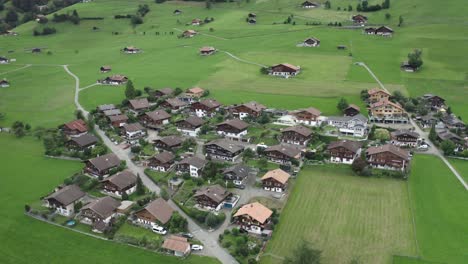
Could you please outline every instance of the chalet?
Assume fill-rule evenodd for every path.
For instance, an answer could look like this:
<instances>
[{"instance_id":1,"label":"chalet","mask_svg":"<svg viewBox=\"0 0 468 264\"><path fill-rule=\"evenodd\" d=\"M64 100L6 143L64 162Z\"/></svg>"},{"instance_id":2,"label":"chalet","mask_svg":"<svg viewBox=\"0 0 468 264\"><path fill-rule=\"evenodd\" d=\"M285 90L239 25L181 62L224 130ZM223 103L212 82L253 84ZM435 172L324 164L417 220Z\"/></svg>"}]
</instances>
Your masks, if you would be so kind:
<instances>
[{"instance_id":1,"label":"chalet","mask_svg":"<svg viewBox=\"0 0 468 264\"><path fill-rule=\"evenodd\" d=\"M248 14L248 18L256 18L257 17L256 13L252 13L252 12Z\"/></svg>"},{"instance_id":2,"label":"chalet","mask_svg":"<svg viewBox=\"0 0 468 264\"><path fill-rule=\"evenodd\" d=\"M443 141L447 140L451 141L457 145L463 144L463 138L462 138L454 133L449 131L450 130L442 129L438 129L436 130L437 138L439 141Z\"/></svg>"},{"instance_id":3,"label":"chalet","mask_svg":"<svg viewBox=\"0 0 468 264\"><path fill-rule=\"evenodd\" d=\"M363 24L367 23L368 19L366 16L359 14L357 15L352 16L352 19L350 19L354 22L352 23L359 24Z\"/></svg>"},{"instance_id":4,"label":"chalet","mask_svg":"<svg viewBox=\"0 0 468 264\"><path fill-rule=\"evenodd\" d=\"M216 130L218 135L219 135L230 138L241 138L247 135L247 129L249 125L245 122L239 119L231 119L218 124Z\"/></svg>"},{"instance_id":5,"label":"chalet","mask_svg":"<svg viewBox=\"0 0 468 264\"><path fill-rule=\"evenodd\" d=\"M116 128L121 127L122 127L127 123L128 119L129 118L125 115L121 114L117 115L107 116L112 126Z\"/></svg>"},{"instance_id":6,"label":"chalet","mask_svg":"<svg viewBox=\"0 0 468 264\"><path fill-rule=\"evenodd\" d=\"M170 96L174 94L174 89L170 88L161 88L163 89L159 89L155 91L155 96L160 97L166 96Z\"/></svg>"},{"instance_id":7,"label":"chalet","mask_svg":"<svg viewBox=\"0 0 468 264\"><path fill-rule=\"evenodd\" d=\"M106 197L99 198L82 207L80 211L80 215L79 217L81 222L87 224L93 225L93 231L94 230L98 229L99 232L103 229L94 228L96 226L100 226L96 223L100 222L104 223L104 226L108 225L113 217L115 216L117 208L121 205L121 202L114 199L114 198L108 196L104 196Z\"/></svg>"},{"instance_id":8,"label":"chalet","mask_svg":"<svg viewBox=\"0 0 468 264\"><path fill-rule=\"evenodd\" d=\"M300 66L295 66L291 64L285 63L281 63L283 64L279 64L271 66L270 71L269 69L269 74L275 76L279 76L287 78L291 76L295 76L300 73Z\"/></svg>"},{"instance_id":9,"label":"chalet","mask_svg":"<svg viewBox=\"0 0 468 264\"><path fill-rule=\"evenodd\" d=\"M155 129L159 128L164 125L168 124L171 117L172 116L165 111L163 110L156 110L151 112L147 112L140 117L140 119L144 126Z\"/></svg>"},{"instance_id":10,"label":"chalet","mask_svg":"<svg viewBox=\"0 0 468 264\"><path fill-rule=\"evenodd\" d=\"M187 38L191 38L195 36L197 34L199 34L194 30L185 30L182 34L183 37Z\"/></svg>"},{"instance_id":11,"label":"chalet","mask_svg":"<svg viewBox=\"0 0 468 264\"><path fill-rule=\"evenodd\" d=\"M367 161L372 167L382 169L395 170L399 170L404 171L408 166L410 161L410 157L409 152L391 144L386 144L386 145L374 147L369 147L366 152Z\"/></svg>"},{"instance_id":12,"label":"chalet","mask_svg":"<svg viewBox=\"0 0 468 264\"><path fill-rule=\"evenodd\" d=\"M382 89L374 88L375 89L368 90L368 99L369 103L375 103L384 99L389 99L391 95L390 93Z\"/></svg>"},{"instance_id":13,"label":"chalet","mask_svg":"<svg viewBox=\"0 0 468 264\"><path fill-rule=\"evenodd\" d=\"M205 122L204 120L196 116L191 116L187 118L176 122L176 126L178 131L187 136L195 137L199 134L200 129Z\"/></svg>"},{"instance_id":14,"label":"chalet","mask_svg":"<svg viewBox=\"0 0 468 264\"><path fill-rule=\"evenodd\" d=\"M202 55L211 55L215 53L216 51L217 50L213 47L205 46L207 47L202 47L199 51L201 56Z\"/></svg>"},{"instance_id":15,"label":"chalet","mask_svg":"<svg viewBox=\"0 0 468 264\"><path fill-rule=\"evenodd\" d=\"M198 206L201 208L204 208L218 211L218 210L222 208L224 201L233 194L231 193L219 185L213 185L211 186L206 186L202 187L195 192L194 197Z\"/></svg>"},{"instance_id":16,"label":"chalet","mask_svg":"<svg viewBox=\"0 0 468 264\"><path fill-rule=\"evenodd\" d=\"M10 86L9 80L8 82L6 79L2 79L1 81L0 79L0 87L2 88L6 88Z\"/></svg>"},{"instance_id":17,"label":"chalet","mask_svg":"<svg viewBox=\"0 0 468 264\"><path fill-rule=\"evenodd\" d=\"M146 129L139 123L133 123L129 124L124 124L122 128L122 132L124 136L127 140L134 140L139 139L145 136L146 134Z\"/></svg>"},{"instance_id":18,"label":"chalet","mask_svg":"<svg viewBox=\"0 0 468 264\"><path fill-rule=\"evenodd\" d=\"M206 99L201 101L193 103L191 106L191 110L199 117L213 117L219 109L221 105L219 102L213 99Z\"/></svg>"},{"instance_id":19,"label":"chalet","mask_svg":"<svg viewBox=\"0 0 468 264\"><path fill-rule=\"evenodd\" d=\"M104 111L112 110L116 109L116 106L113 104L103 104L105 105L100 105L96 108L97 112L102 113L106 112Z\"/></svg>"},{"instance_id":20,"label":"chalet","mask_svg":"<svg viewBox=\"0 0 468 264\"><path fill-rule=\"evenodd\" d=\"M453 114L448 114L442 117L442 122L450 129L464 129L465 127L465 123Z\"/></svg>"},{"instance_id":21,"label":"chalet","mask_svg":"<svg viewBox=\"0 0 468 264\"><path fill-rule=\"evenodd\" d=\"M416 147L420 141L420 136L417 132L406 130L398 130L391 132L391 143L397 146L404 147Z\"/></svg>"},{"instance_id":22,"label":"chalet","mask_svg":"<svg viewBox=\"0 0 468 264\"><path fill-rule=\"evenodd\" d=\"M286 172L280 169L276 169L274 170L268 171L261 179L262 185L264 190L276 192L283 192L286 190L288 181L290 177L290 175Z\"/></svg>"},{"instance_id":23,"label":"chalet","mask_svg":"<svg viewBox=\"0 0 468 264\"><path fill-rule=\"evenodd\" d=\"M104 116L108 117L117 115L121 115L122 113L120 109L109 109L111 110L107 110L103 111Z\"/></svg>"},{"instance_id":24,"label":"chalet","mask_svg":"<svg viewBox=\"0 0 468 264\"><path fill-rule=\"evenodd\" d=\"M311 9L309 8L314 8L318 7L318 4L310 1L306 1L302 3L301 6L302 8Z\"/></svg>"},{"instance_id":25,"label":"chalet","mask_svg":"<svg viewBox=\"0 0 468 264\"><path fill-rule=\"evenodd\" d=\"M86 123L85 121L81 119L77 119L77 120L72 121L63 125L62 125L61 129L64 134L70 137L77 137L85 134L88 132L88 128Z\"/></svg>"},{"instance_id":26,"label":"chalet","mask_svg":"<svg viewBox=\"0 0 468 264\"><path fill-rule=\"evenodd\" d=\"M251 25L257 24L255 23L257 22L256 18L249 17L248 19L247 17L247 23Z\"/></svg>"},{"instance_id":27,"label":"chalet","mask_svg":"<svg viewBox=\"0 0 468 264\"><path fill-rule=\"evenodd\" d=\"M196 18L197 19L194 19L191 21L191 25L196 26L198 26L204 22L200 19Z\"/></svg>"},{"instance_id":28,"label":"chalet","mask_svg":"<svg viewBox=\"0 0 468 264\"><path fill-rule=\"evenodd\" d=\"M435 125L436 125L439 120L440 119L433 114L435 113L431 113L431 112L426 115L422 116L419 118L418 118L421 123L422 127L425 128L429 128Z\"/></svg>"},{"instance_id":29,"label":"chalet","mask_svg":"<svg viewBox=\"0 0 468 264\"><path fill-rule=\"evenodd\" d=\"M191 103L197 100L203 96L205 92L205 90L199 87L194 87L186 90L186 91L184 94L184 101L189 101L187 102Z\"/></svg>"},{"instance_id":30,"label":"chalet","mask_svg":"<svg viewBox=\"0 0 468 264\"><path fill-rule=\"evenodd\" d=\"M142 209L135 213L136 218L139 223L150 226L157 225L164 225L168 223L172 216L174 210L163 198L158 198L148 204Z\"/></svg>"},{"instance_id":31,"label":"chalet","mask_svg":"<svg viewBox=\"0 0 468 264\"><path fill-rule=\"evenodd\" d=\"M308 108L295 111L291 113L295 118L297 123L313 126L319 125L320 123L319 116L320 118L321 113L320 111L312 107Z\"/></svg>"},{"instance_id":32,"label":"chalet","mask_svg":"<svg viewBox=\"0 0 468 264\"><path fill-rule=\"evenodd\" d=\"M100 177L104 177L109 174L110 170L118 167L121 163L120 159L115 155L115 154L112 153L104 155L94 158L90 159L86 161L85 160L85 165L84 172L85 172L93 176Z\"/></svg>"},{"instance_id":33,"label":"chalet","mask_svg":"<svg viewBox=\"0 0 468 264\"><path fill-rule=\"evenodd\" d=\"M161 105L161 107L168 109L171 109L171 111L175 112L184 108L187 106L187 103L177 98L167 98Z\"/></svg>"},{"instance_id":34,"label":"chalet","mask_svg":"<svg viewBox=\"0 0 468 264\"><path fill-rule=\"evenodd\" d=\"M123 170L125 171L120 172L101 181L101 188L103 192L120 198L125 193L128 195L130 195L136 191L137 180L137 176L132 173L132 172L128 170Z\"/></svg>"},{"instance_id":35,"label":"chalet","mask_svg":"<svg viewBox=\"0 0 468 264\"><path fill-rule=\"evenodd\" d=\"M77 137L73 137L67 142L67 146L72 149L80 151L84 151L84 150L93 148L97 143L98 141L97 137L96 137L92 134L87 133Z\"/></svg>"},{"instance_id":36,"label":"chalet","mask_svg":"<svg viewBox=\"0 0 468 264\"><path fill-rule=\"evenodd\" d=\"M305 47L316 47L320 46L320 40L316 38L312 37L311 37L307 38L307 39L303 41L302 46Z\"/></svg>"},{"instance_id":37,"label":"chalet","mask_svg":"<svg viewBox=\"0 0 468 264\"><path fill-rule=\"evenodd\" d=\"M175 159L175 155L170 152L166 151L156 154L156 155L149 159L149 161L148 165L150 169L158 171L165 172L169 170L174 163Z\"/></svg>"},{"instance_id":38,"label":"chalet","mask_svg":"<svg viewBox=\"0 0 468 264\"><path fill-rule=\"evenodd\" d=\"M111 71L111 66L101 66L100 68L100 72L102 73L106 73Z\"/></svg>"},{"instance_id":39,"label":"chalet","mask_svg":"<svg viewBox=\"0 0 468 264\"><path fill-rule=\"evenodd\" d=\"M177 136L166 136L153 141L153 143L154 147L160 149L165 150L172 151L176 149L181 147L183 142L184 142L184 138Z\"/></svg>"},{"instance_id":40,"label":"chalet","mask_svg":"<svg viewBox=\"0 0 468 264\"><path fill-rule=\"evenodd\" d=\"M122 51L127 54L133 54L140 53L141 51L140 49L132 46L130 46L123 48L123 50Z\"/></svg>"},{"instance_id":41,"label":"chalet","mask_svg":"<svg viewBox=\"0 0 468 264\"><path fill-rule=\"evenodd\" d=\"M237 142L225 139L219 139L207 143L204 145L206 157L213 159L223 160L233 162L237 160L245 148Z\"/></svg>"},{"instance_id":42,"label":"chalet","mask_svg":"<svg viewBox=\"0 0 468 264\"><path fill-rule=\"evenodd\" d=\"M431 109L437 109L441 108L445 106L445 99L436 95L430 94L424 94L422 98L427 101Z\"/></svg>"},{"instance_id":43,"label":"chalet","mask_svg":"<svg viewBox=\"0 0 468 264\"><path fill-rule=\"evenodd\" d=\"M222 174L223 174L225 180L227 180L231 181L236 185L242 185L244 182L253 171L253 169L243 164L236 164L234 165L226 168L222 170Z\"/></svg>"},{"instance_id":44,"label":"chalet","mask_svg":"<svg viewBox=\"0 0 468 264\"><path fill-rule=\"evenodd\" d=\"M338 45L337 48L339 50L345 50L348 48L344 45Z\"/></svg>"},{"instance_id":45,"label":"chalet","mask_svg":"<svg viewBox=\"0 0 468 264\"><path fill-rule=\"evenodd\" d=\"M411 65L408 61L405 61L400 64L400 68L402 71L409 72L414 72L418 70L420 68L413 66L415 65Z\"/></svg>"},{"instance_id":46,"label":"chalet","mask_svg":"<svg viewBox=\"0 0 468 264\"><path fill-rule=\"evenodd\" d=\"M330 156L330 162L334 163L351 164L355 161L354 160L360 156L362 149L361 150L362 144L361 142L345 140L335 141L330 143L327 148L327 152Z\"/></svg>"},{"instance_id":47,"label":"chalet","mask_svg":"<svg viewBox=\"0 0 468 264\"><path fill-rule=\"evenodd\" d=\"M286 128L281 130L281 142L289 144L306 146L309 141L312 137L312 131L304 126L298 125L299 126L294 126Z\"/></svg>"},{"instance_id":48,"label":"chalet","mask_svg":"<svg viewBox=\"0 0 468 264\"><path fill-rule=\"evenodd\" d=\"M175 170L177 174L188 174L192 177L197 178L202 176L202 172L207 163L207 161L203 159L196 157L187 157L182 160L176 164Z\"/></svg>"},{"instance_id":49,"label":"chalet","mask_svg":"<svg viewBox=\"0 0 468 264\"><path fill-rule=\"evenodd\" d=\"M271 146L265 149L265 154L268 160L269 160L273 162L281 164L290 165L292 162L292 160L297 160L298 162L301 158L301 150L293 145L280 144L278 145Z\"/></svg>"},{"instance_id":50,"label":"chalet","mask_svg":"<svg viewBox=\"0 0 468 264\"><path fill-rule=\"evenodd\" d=\"M389 28L391 27L386 26L382 26L380 27L375 30L375 35L384 36L392 36L393 32L394 33L393 29Z\"/></svg>"},{"instance_id":51,"label":"chalet","mask_svg":"<svg viewBox=\"0 0 468 264\"><path fill-rule=\"evenodd\" d=\"M254 101L253 101L239 105L235 105L230 108L230 113L231 111L232 115L242 120L243 119L247 117L250 117L255 118L259 117L266 108L265 106Z\"/></svg>"},{"instance_id":52,"label":"chalet","mask_svg":"<svg viewBox=\"0 0 468 264\"><path fill-rule=\"evenodd\" d=\"M173 11L173 14L175 15L179 15L183 12L181 10L177 9Z\"/></svg>"},{"instance_id":53,"label":"chalet","mask_svg":"<svg viewBox=\"0 0 468 264\"><path fill-rule=\"evenodd\" d=\"M11 60L5 57L1 56L0 57L0 64L8 64L10 61Z\"/></svg>"},{"instance_id":54,"label":"chalet","mask_svg":"<svg viewBox=\"0 0 468 264\"><path fill-rule=\"evenodd\" d=\"M372 27L367 27L369 28L366 28L363 30L364 34L371 35L375 35L376 28Z\"/></svg>"},{"instance_id":55,"label":"chalet","mask_svg":"<svg viewBox=\"0 0 468 264\"><path fill-rule=\"evenodd\" d=\"M161 247L168 252L178 257L184 257L190 254L191 250L190 245L187 238L175 235L171 235L165 239Z\"/></svg>"},{"instance_id":56,"label":"chalet","mask_svg":"<svg viewBox=\"0 0 468 264\"><path fill-rule=\"evenodd\" d=\"M99 83L107 85L121 85L127 83L128 79L126 76L122 75L114 75L110 76L105 78L106 79L100 80L97 82Z\"/></svg>"},{"instance_id":57,"label":"chalet","mask_svg":"<svg viewBox=\"0 0 468 264\"><path fill-rule=\"evenodd\" d=\"M347 116L353 117L354 116L358 115L360 112L360 108L357 106L353 104L350 104L344 111L344 115Z\"/></svg>"},{"instance_id":58,"label":"chalet","mask_svg":"<svg viewBox=\"0 0 468 264\"><path fill-rule=\"evenodd\" d=\"M402 106L400 104L392 102L386 99L381 100L375 103L371 104L370 109L371 116L370 119L372 122L381 123L407 123L408 121L406 113Z\"/></svg>"},{"instance_id":59,"label":"chalet","mask_svg":"<svg viewBox=\"0 0 468 264\"><path fill-rule=\"evenodd\" d=\"M33 53L41 53L42 49L40 48L32 48L31 51Z\"/></svg>"},{"instance_id":60,"label":"chalet","mask_svg":"<svg viewBox=\"0 0 468 264\"><path fill-rule=\"evenodd\" d=\"M148 101L147 98L141 98L137 99L133 99L129 100L129 111L133 113L133 114L137 116L144 112L148 110L150 106Z\"/></svg>"},{"instance_id":61,"label":"chalet","mask_svg":"<svg viewBox=\"0 0 468 264\"><path fill-rule=\"evenodd\" d=\"M368 126L368 119L361 114L358 114L354 116L332 116L328 117L326 121L328 125L332 126L338 129L341 134L346 135L357 137L363 137L367 134Z\"/></svg>"},{"instance_id":62,"label":"chalet","mask_svg":"<svg viewBox=\"0 0 468 264\"><path fill-rule=\"evenodd\" d=\"M235 223L240 226L240 228L249 232L257 234L262 234L263 230L270 224L271 218L273 211L269 209L263 205L257 202L252 203L241 206L238 211L234 214L233 218Z\"/></svg>"},{"instance_id":63,"label":"chalet","mask_svg":"<svg viewBox=\"0 0 468 264\"><path fill-rule=\"evenodd\" d=\"M74 207L78 202L82 201L82 199L86 194L81 190L79 186L75 185L69 185L62 188L57 189L51 194L47 196L43 199L46 207L55 209L56 213L68 217L72 216L75 212L74 211Z\"/></svg>"}]
</instances>

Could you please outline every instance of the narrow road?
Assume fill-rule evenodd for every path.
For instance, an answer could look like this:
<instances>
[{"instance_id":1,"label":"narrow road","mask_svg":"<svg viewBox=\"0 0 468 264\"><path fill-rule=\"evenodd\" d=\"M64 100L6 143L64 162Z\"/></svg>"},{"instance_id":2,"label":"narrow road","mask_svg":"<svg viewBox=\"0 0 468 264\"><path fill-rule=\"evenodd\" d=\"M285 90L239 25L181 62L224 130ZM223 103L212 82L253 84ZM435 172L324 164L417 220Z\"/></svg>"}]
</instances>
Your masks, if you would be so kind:
<instances>
[{"instance_id":1,"label":"narrow road","mask_svg":"<svg viewBox=\"0 0 468 264\"><path fill-rule=\"evenodd\" d=\"M26 64L25 66L15 69L1 73L0 74L0 75L4 75L9 73L21 70L29 67L33 65L29 64Z\"/></svg>"},{"instance_id":2,"label":"narrow road","mask_svg":"<svg viewBox=\"0 0 468 264\"><path fill-rule=\"evenodd\" d=\"M210 37L211 37L222 40L229 40L229 39L213 35L204 33L198 32L198 34L203 35ZM172 28L175 30L180 32L184 32L184 31L178 28Z\"/></svg>"},{"instance_id":3,"label":"narrow road","mask_svg":"<svg viewBox=\"0 0 468 264\"><path fill-rule=\"evenodd\" d=\"M254 65L265 68L269 67L268 66L254 62L248 61L240 58L236 56L229 52L220 50L219 51L224 53L238 61Z\"/></svg>"}]
</instances>

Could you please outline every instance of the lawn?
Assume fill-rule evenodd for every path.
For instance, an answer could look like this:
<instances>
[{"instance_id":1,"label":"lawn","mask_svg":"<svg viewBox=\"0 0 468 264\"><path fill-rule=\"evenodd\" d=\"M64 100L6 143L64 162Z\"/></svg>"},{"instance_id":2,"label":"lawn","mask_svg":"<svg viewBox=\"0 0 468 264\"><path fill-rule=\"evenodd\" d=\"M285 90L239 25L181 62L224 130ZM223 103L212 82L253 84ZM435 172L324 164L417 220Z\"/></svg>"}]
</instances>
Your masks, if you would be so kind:
<instances>
[{"instance_id":1,"label":"lawn","mask_svg":"<svg viewBox=\"0 0 468 264\"><path fill-rule=\"evenodd\" d=\"M452 159L449 160L449 161L455 168L464 179L467 183L468 181L468 160Z\"/></svg>"},{"instance_id":2,"label":"lawn","mask_svg":"<svg viewBox=\"0 0 468 264\"><path fill-rule=\"evenodd\" d=\"M322 166L304 167L300 173L287 203L280 216L280 221L267 248L267 252L260 262L265 264L276 263L281 263L279 258L287 256L299 243L303 239L313 244L315 248L322 250L323 263L347 263L353 258L358 258L364 263L390 263L393 254L416 255L416 248L405 182L400 180L368 178L354 176L348 167Z\"/></svg>"}]
</instances>

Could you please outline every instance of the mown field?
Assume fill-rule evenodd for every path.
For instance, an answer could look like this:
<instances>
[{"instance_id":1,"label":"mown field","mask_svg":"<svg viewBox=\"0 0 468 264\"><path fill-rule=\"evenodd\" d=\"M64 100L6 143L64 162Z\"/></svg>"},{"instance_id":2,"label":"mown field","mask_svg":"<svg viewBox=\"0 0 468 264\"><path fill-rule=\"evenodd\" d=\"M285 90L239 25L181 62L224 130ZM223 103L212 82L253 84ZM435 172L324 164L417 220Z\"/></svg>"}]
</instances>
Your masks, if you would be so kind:
<instances>
[{"instance_id":1,"label":"mown field","mask_svg":"<svg viewBox=\"0 0 468 264\"><path fill-rule=\"evenodd\" d=\"M416 255L416 247L406 186L406 182L388 179L365 178L354 176L348 167L323 166L305 167L301 172L287 203L280 217L280 222L276 229L272 239L267 247L267 252L260 263L282 263L278 257L287 256L303 239L311 243L314 247L323 251L323 263L347 263L354 258L359 259L363 263L390 263L393 254Z\"/></svg>"},{"instance_id":2,"label":"mown field","mask_svg":"<svg viewBox=\"0 0 468 264\"><path fill-rule=\"evenodd\" d=\"M461 175L465 180L466 181L468 181L468 160L453 159L449 159L449 161Z\"/></svg>"},{"instance_id":3,"label":"mown field","mask_svg":"<svg viewBox=\"0 0 468 264\"><path fill-rule=\"evenodd\" d=\"M28 217L23 214L25 204L32 201L36 201L41 196L45 195L64 179L80 169L83 164L76 162L51 159L46 158L42 155L43 150L40 142L30 138L17 139L11 136L2 134L0 138L0 158L2 162L2 172L0 176L0 235L2 239L2 247L0 247L0 263L132 263L185 263L189 264L214 263L219 263L211 258L192 257L182 262L176 258L163 256L150 252L110 242L103 241L50 225Z\"/></svg>"}]
</instances>

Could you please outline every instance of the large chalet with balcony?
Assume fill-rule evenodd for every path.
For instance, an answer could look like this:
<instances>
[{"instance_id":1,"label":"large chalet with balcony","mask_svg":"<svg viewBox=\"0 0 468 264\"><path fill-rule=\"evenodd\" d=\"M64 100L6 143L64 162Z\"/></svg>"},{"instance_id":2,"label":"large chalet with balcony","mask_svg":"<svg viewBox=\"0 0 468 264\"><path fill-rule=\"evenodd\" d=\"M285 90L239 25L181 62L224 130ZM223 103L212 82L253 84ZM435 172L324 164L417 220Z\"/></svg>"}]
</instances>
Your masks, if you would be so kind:
<instances>
[{"instance_id":1,"label":"large chalet with balcony","mask_svg":"<svg viewBox=\"0 0 468 264\"><path fill-rule=\"evenodd\" d=\"M85 162L85 165L84 172L96 177L103 177L107 176L112 169L116 168L120 165L121 161L120 160L115 154L111 153L109 154L104 155L94 158L90 159Z\"/></svg>"},{"instance_id":2,"label":"large chalet with balcony","mask_svg":"<svg viewBox=\"0 0 468 264\"><path fill-rule=\"evenodd\" d=\"M111 220L116 214L117 209L121 204L121 202L109 196L106 196L93 201L86 205L81 208L79 218L82 223L89 224L93 226L93 231L98 232L103 232L107 227L111 221Z\"/></svg>"},{"instance_id":3,"label":"large chalet with balcony","mask_svg":"<svg viewBox=\"0 0 468 264\"><path fill-rule=\"evenodd\" d=\"M375 88L368 90L368 100L370 104L375 103L381 100L390 98L391 94L384 90L382 89Z\"/></svg>"},{"instance_id":4,"label":"large chalet with balcony","mask_svg":"<svg viewBox=\"0 0 468 264\"><path fill-rule=\"evenodd\" d=\"M358 137L363 137L367 134L368 126L368 119L361 114L358 114L354 116L332 116L328 117L326 121L328 125L337 128L340 133L344 135Z\"/></svg>"},{"instance_id":5,"label":"large chalet with balcony","mask_svg":"<svg viewBox=\"0 0 468 264\"><path fill-rule=\"evenodd\" d=\"M300 66L296 66L288 63L280 63L282 64L272 65L269 71L269 75L278 76L286 78L288 78L292 76L295 76L300 73L301 69Z\"/></svg>"},{"instance_id":6,"label":"large chalet with balcony","mask_svg":"<svg viewBox=\"0 0 468 264\"><path fill-rule=\"evenodd\" d=\"M187 107L187 103L177 98L167 98L161 105L162 107L166 109L170 109L172 112L176 112L186 107Z\"/></svg>"},{"instance_id":7,"label":"large chalet with balcony","mask_svg":"<svg viewBox=\"0 0 468 264\"><path fill-rule=\"evenodd\" d=\"M147 204L143 209L138 211L134 214L138 223L148 226L157 225L164 225L168 223L172 216L174 210L163 198L159 198Z\"/></svg>"},{"instance_id":8,"label":"large chalet with balcony","mask_svg":"<svg viewBox=\"0 0 468 264\"><path fill-rule=\"evenodd\" d=\"M195 116L191 116L187 118L182 120L177 121L175 125L176 125L178 131L187 136L193 137L197 136L201 128L205 122L202 118Z\"/></svg>"},{"instance_id":9,"label":"large chalet with balcony","mask_svg":"<svg viewBox=\"0 0 468 264\"><path fill-rule=\"evenodd\" d=\"M128 140L134 140L139 139L145 136L146 134L146 129L139 123L130 123L132 124L127 124L123 125L122 129L122 133L124 137Z\"/></svg>"},{"instance_id":10,"label":"large chalet with balcony","mask_svg":"<svg viewBox=\"0 0 468 264\"><path fill-rule=\"evenodd\" d=\"M135 115L136 116L137 116L144 112L148 110L150 106L148 101L147 98L141 98L137 99L133 99L129 100L129 111Z\"/></svg>"},{"instance_id":11,"label":"large chalet with balcony","mask_svg":"<svg viewBox=\"0 0 468 264\"><path fill-rule=\"evenodd\" d=\"M54 209L58 214L68 217L72 216L75 212L74 209L76 203L80 202L84 198L86 194L81 190L79 186L75 185L69 185L64 187L58 188L52 193L44 198L43 200L46 207Z\"/></svg>"},{"instance_id":12,"label":"large chalet with balcony","mask_svg":"<svg viewBox=\"0 0 468 264\"><path fill-rule=\"evenodd\" d=\"M427 101L432 110L436 110L441 108L445 106L445 99L439 96L431 94L424 94L422 98L426 101Z\"/></svg>"},{"instance_id":13,"label":"large chalet with balcony","mask_svg":"<svg viewBox=\"0 0 468 264\"><path fill-rule=\"evenodd\" d=\"M274 170L268 171L261 179L262 186L264 190L276 192L284 192L287 188L288 181L290 177L290 175L286 172L280 169L276 169Z\"/></svg>"},{"instance_id":14,"label":"large chalet with balcony","mask_svg":"<svg viewBox=\"0 0 468 264\"><path fill-rule=\"evenodd\" d=\"M410 161L410 156L409 152L394 145L390 144L386 144L386 145L374 147L369 147L366 152L367 161L372 167L380 169L395 170L405 171L409 167Z\"/></svg>"},{"instance_id":15,"label":"large chalet with balcony","mask_svg":"<svg viewBox=\"0 0 468 264\"><path fill-rule=\"evenodd\" d=\"M77 120L72 121L63 125L62 125L61 129L64 134L69 137L78 137L87 133L88 129L87 125L85 121L81 119L77 119Z\"/></svg>"},{"instance_id":16,"label":"large chalet with balcony","mask_svg":"<svg viewBox=\"0 0 468 264\"><path fill-rule=\"evenodd\" d=\"M361 142L345 140L338 141L332 142L328 145L327 150L330 156L330 162L333 163L352 164L356 158L360 156L362 149L361 150L362 144Z\"/></svg>"},{"instance_id":17,"label":"large chalet with balcony","mask_svg":"<svg viewBox=\"0 0 468 264\"><path fill-rule=\"evenodd\" d=\"M238 118L242 120L247 117L258 118L266 108L267 107L254 101L253 101L251 102L250 102L238 105L235 105L230 108L230 111L234 117Z\"/></svg>"},{"instance_id":18,"label":"large chalet with balcony","mask_svg":"<svg viewBox=\"0 0 468 264\"><path fill-rule=\"evenodd\" d=\"M113 196L121 197L125 193L128 195L130 195L136 191L137 178L138 177L128 170L123 170L125 171L120 172L101 181L101 188L103 192Z\"/></svg>"},{"instance_id":19,"label":"large chalet with balcony","mask_svg":"<svg viewBox=\"0 0 468 264\"><path fill-rule=\"evenodd\" d=\"M129 119L127 115L122 114L118 114L116 115L112 115L107 117L107 118L113 127L117 128L122 127L127 123L128 119Z\"/></svg>"},{"instance_id":20,"label":"large chalet with balcony","mask_svg":"<svg viewBox=\"0 0 468 264\"><path fill-rule=\"evenodd\" d=\"M291 113L295 118L295 122L311 126L315 126L320 125L319 116L320 118L321 113L319 110L312 107L304 109L303 109L292 112Z\"/></svg>"},{"instance_id":21,"label":"large chalet with balcony","mask_svg":"<svg viewBox=\"0 0 468 264\"><path fill-rule=\"evenodd\" d=\"M271 221L271 217L274 212L263 205L257 202L248 204L243 205L233 216L234 223L240 226L240 228L249 232L257 234L261 234L267 228Z\"/></svg>"},{"instance_id":22,"label":"large chalet with balcony","mask_svg":"<svg viewBox=\"0 0 468 264\"><path fill-rule=\"evenodd\" d=\"M184 141L184 138L179 136L166 136L153 141L153 143L154 147L162 150L173 151L181 147Z\"/></svg>"},{"instance_id":23,"label":"large chalet with balcony","mask_svg":"<svg viewBox=\"0 0 468 264\"><path fill-rule=\"evenodd\" d=\"M206 99L198 102L194 102L191 106L191 110L199 117L213 117L222 105L217 101L213 99Z\"/></svg>"},{"instance_id":24,"label":"large chalet with balcony","mask_svg":"<svg viewBox=\"0 0 468 264\"><path fill-rule=\"evenodd\" d=\"M306 146L309 141L312 137L312 131L309 129L303 126L297 125L299 126L294 126L286 128L282 130L281 131L281 142L289 144Z\"/></svg>"},{"instance_id":25,"label":"large chalet with balcony","mask_svg":"<svg viewBox=\"0 0 468 264\"><path fill-rule=\"evenodd\" d=\"M206 160L196 157L187 157L177 163L175 167L176 174L188 174L192 177L197 178L202 176L202 173L204 168L208 162Z\"/></svg>"},{"instance_id":26,"label":"large chalet with balcony","mask_svg":"<svg viewBox=\"0 0 468 264\"><path fill-rule=\"evenodd\" d=\"M175 161L175 156L172 152L165 151L155 155L148 160L148 167L153 170L163 172L167 172L171 168Z\"/></svg>"},{"instance_id":27,"label":"large chalet with balcony","mask_svg":"<svg viewBox=\"0 0 468 264\"><path fill-rule=\"evenodd\" d=\"M371 122L380 123L408 123L408 118L406 113L402 106L387 99L383 99L375 103L371 104L370 109L370 115L371 113L370 120Z\"/></svg>"},{"instance_id":28,"label":"large chalet with balcony","mask_svg":"<svg viewBox=\"0 0 468 264\"><path fill-rule=\"evenodd\" d=\"M420 136L417 132L413 131L405 130L398 130L391 132L391 143L397 146L404 147L417 147L417 146L420 141Z\"/></svg>"},{"instance_id":29,"label":"large chalet with balcony","mask_svg":"<svg viewBox=\"0 0 468 264\"><path fill-rule=\"evenodd\" d=\"M247 135L247 131L248 125L247 123L239 119L231 119L218 124L216 130L217 134L228 138L236 138L238 139L243 137Z\"/></svg>"},{"instance_id":30,"label":"large chalet with balcony","mask_svg":"<svg viewBox=\"0 0 468 264\"><path fill-rule=\"evenodd\" d=\"M168 124L171 117L170 113L169 115L165 110L158 109L160 110L150 111L152 112L147 112L140 117L140 121L141 121L143 125L149 128L158 129L162 127L164 125Z\"/></svg>"},{"instance_id":31,"label":"large chalet with balcony","mask_svg":"<svg viewBox=\"0 0 468 264\"><path fill-rule=\"evenodd\" d=\"M206 157L213 159L233 162L237 161L244 149L244 147L239 143L235 141L224 139L218 139L207 143L204 145Z\"/></svg>"},{"instance_id":32,"label":"large chalet with balcony","mask_svg":"<svg viewBox=\"0 0 468 264\"><path fill-rule=\"evenodd\" d=\"M273 162L281 164L288 165L292 164L292 160L296 160L297 161L301 160L302 156L302 151L297 147L292 145L284 144L281 144L277 145L271 146L265 149L265 155L267 159Z\"/></svg>"},{"instance_id":33,"label":"large chalet with balcony","mask_svg":"<svg viewBox=\"0 0 468 264\"><path fill-rule=\"evenodd\" d=\"M225 189L219 185L213 185L211 186L205 186L198 189L194 195L194 199L196 200L197 205L201 208L218 210L221 209L226 199L232 196L232 193Z\"/></svg>"}]
</instances>

